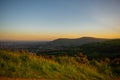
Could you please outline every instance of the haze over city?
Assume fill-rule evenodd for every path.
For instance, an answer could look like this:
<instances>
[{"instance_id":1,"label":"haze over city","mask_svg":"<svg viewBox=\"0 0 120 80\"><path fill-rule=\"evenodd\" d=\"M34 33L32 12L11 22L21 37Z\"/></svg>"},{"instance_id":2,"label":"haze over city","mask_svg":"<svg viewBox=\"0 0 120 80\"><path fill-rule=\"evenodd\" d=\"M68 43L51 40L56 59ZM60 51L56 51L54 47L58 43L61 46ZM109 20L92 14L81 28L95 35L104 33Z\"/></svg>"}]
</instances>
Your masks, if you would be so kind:
<instances>
[{"instance_id":1,"label":"haze over city","mask_svg":"<svg viewBox=\"0 0 120 80\"><path fill-rule=\"evenodd\" d=\"M59 38L77 38L85 36L103 38L120 38L120 0L0 0L0 40L39 40L41 41L46 40L44 41L53 40Z\"/></svg>"}]
</instances>

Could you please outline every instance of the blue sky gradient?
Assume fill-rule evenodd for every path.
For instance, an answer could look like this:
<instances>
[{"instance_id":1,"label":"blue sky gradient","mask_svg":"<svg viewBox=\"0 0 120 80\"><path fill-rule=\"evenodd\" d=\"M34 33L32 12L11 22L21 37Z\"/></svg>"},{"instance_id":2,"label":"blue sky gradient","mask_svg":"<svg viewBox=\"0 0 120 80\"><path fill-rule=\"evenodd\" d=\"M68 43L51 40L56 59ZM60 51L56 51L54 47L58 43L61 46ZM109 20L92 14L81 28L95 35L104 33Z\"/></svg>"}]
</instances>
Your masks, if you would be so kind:
<instances>
[{"instance_id":1,"label":"blue sky gradient","mask_svg":"<svg viewBox=\"0 0 120 80\"><path fill-rule=\"evenodd\" d=\"M67 38L76 38L84 36L98 37L105 38L120 38L120 0L0 0L0 40L51 40L62 37L62 38L66 37Z\"/></svg>"}]
</instances>

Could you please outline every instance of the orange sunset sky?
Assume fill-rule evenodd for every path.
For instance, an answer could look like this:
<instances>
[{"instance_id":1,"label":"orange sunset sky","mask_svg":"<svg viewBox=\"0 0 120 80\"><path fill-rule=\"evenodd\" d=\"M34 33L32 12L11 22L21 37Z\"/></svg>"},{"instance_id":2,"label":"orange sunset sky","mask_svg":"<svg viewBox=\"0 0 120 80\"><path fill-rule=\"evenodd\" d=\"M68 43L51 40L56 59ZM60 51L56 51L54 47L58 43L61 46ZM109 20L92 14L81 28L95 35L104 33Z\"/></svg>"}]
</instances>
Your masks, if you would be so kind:
<instances>
[{"instance_id":1,"label":"orange sunset sky","mask_svg":"<svg viewBox=\"0 0 120 80\"><path fill-rule=\"evenodd\" d=\"M31 40L40 41L46 41L53 40L59 38L78 38L86 36L92 37L103 38L120 38L120 1L118 0L0 0L0 40L28 40L33 41Z\"/></svg>"}]
</instances>

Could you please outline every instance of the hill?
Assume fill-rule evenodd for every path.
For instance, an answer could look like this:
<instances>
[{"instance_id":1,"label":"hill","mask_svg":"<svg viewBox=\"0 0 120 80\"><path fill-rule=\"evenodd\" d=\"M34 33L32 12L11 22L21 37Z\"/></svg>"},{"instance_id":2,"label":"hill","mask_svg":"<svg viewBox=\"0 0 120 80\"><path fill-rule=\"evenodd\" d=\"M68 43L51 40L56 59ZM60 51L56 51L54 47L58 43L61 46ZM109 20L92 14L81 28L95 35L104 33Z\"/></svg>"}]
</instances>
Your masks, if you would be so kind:
<instances>
[{"instance_id":1,"label":"hill","mask_svg":"<svg viewBox=\"0 0 120 80\"><path fill-rule=\"evenodd\" d=\"M82 38L73 39L61 38L54 40L48 43L55 46L79 46L85 44L96 42L100 42L108 40L108 39L99 38L87 37L80 37Z\"/></svg>"},{"instance_id":2,"label":"hill","mask_svg":"<svg viewBox=\"0 0 120 80\"><path fill-rule=\"evenodd\" d=\"M79 53L79 52L83 52L83 54L85 54L90 58L100 58L107 57L111 58L120 57L120 39L103 39L99 41L95 42L97 41L87 43L79 46L78 44L74 46L71 45L70 47L70 45L64 46L61 45L63 43L66 45L64 40L62 38L62 40L59 39L54 41L57 42L55 43L52 44L54 45L50 45L50 44L48 45L52 47L49 47L51 48L53 47L54 48L48 51L44 51L40 53L42 54L45 53L47 55L54 55L59 56L57 55L61 55L65 56L63 55L73 56ZM61 44L59 43L63 40L63 42ZM71 43L70 40L68 43L72 44ZM57 43L58 45L59 46L55 45L54 44L56 44ZM66 41L68 40L66 39L65 39Z\"/></svg>"}]
</instances>

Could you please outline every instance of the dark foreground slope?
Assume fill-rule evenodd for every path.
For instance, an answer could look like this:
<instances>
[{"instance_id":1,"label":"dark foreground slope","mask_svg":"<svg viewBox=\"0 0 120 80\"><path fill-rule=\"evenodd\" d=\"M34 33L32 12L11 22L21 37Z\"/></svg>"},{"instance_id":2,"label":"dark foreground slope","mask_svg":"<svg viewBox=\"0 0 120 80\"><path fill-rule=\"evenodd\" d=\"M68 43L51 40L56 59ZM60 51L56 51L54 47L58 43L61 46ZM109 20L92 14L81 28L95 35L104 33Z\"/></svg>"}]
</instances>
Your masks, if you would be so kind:
<instances>
[{"instance_id":1,"label":"dark foreground slope","mask_svg":"<svg viewBox=\"0 0 120 80\"><path fill-rule=\"evenodd\" d=\"M49 80L53 79L51 80L107 80L118 79L117 74L114 73L109 61L99 61L95 60L89 61L86 56L85 56L81 54L75 57L61 56L63 57L55 57L39 56L33 55L23 51L23 52L14 51L14 52L2 50L0 50L0 78L4 77L13 78L24 78L41 80L42 79Z\"/></svg>"},{"instance_id":2,"label":"dark foreground slope","mask_svg":"<svg viewBox=\"0 0 120 80\"><path fill-rule=\"evenodd\" d=\"M120 57L120 39L114 39L112 40L105 41L103 42L99 42L87 44L80 46L81 51L86 54L92 57L98 57L96 56L101 57L109 57L113 58L116 57Z\"/></svg>"}]
</instances>

